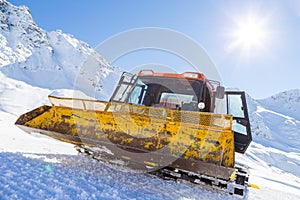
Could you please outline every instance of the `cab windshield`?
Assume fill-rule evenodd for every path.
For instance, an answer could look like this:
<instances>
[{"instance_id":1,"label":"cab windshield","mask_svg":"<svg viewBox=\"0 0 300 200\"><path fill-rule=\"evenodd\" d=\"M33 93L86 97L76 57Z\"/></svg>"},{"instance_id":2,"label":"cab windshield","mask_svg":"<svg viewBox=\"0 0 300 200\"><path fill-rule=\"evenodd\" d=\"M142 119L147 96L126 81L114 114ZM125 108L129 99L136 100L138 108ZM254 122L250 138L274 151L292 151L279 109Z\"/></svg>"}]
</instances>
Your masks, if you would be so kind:
<instances>
[{"instance_id":1,"label":"cab windshield","mask_svg":"<svg viewBox=\"0 0 300 200\"><path fill-rule=\"evenodd\" d=\"M199 80L191 80L182 78L166 77L150 77L138 77L137 83L130 96L128 103L142 105L147 106L166 107L172 109L181 109L192 105L190 104L197 105L201 96L201 92L203 84L203 82Z\"/></svg>"}]
</instances>

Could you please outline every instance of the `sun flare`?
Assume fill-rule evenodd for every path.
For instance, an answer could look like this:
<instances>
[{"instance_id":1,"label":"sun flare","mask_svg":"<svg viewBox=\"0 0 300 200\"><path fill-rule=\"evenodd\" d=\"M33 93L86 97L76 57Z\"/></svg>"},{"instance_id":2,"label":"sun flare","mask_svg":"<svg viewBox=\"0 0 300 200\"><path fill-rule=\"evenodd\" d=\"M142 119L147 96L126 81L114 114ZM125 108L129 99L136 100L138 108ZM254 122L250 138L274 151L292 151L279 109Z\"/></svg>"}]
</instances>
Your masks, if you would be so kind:
<instances>
[{"instance_id":1,"label":"sun flare","mask_svg":"<svg viewBox=\"0 0 300 200\"><path fill-rule=\"evenodd\" d=\"M242 46L247 48L256 47L262 45L266 36L266 34L264 28L259 22L252 20L247 22L239 24L238 30L234 32L234 34L237 40Z\"/></svg>"},{"instance_id":2,"label":"sun flare","mask_svg":"<svg viewBox=\"0 0 300 200\"><path fill-rule=\"evenodd\" d=\"M248 16L248 17L243 19L241 18L236 21L235 26L231 31L230 35L232 39L231 43L229 45L229 50L238 50L248 54L252 53L264 48L268 35L265 22L264 20L257 17L252 16Z\"/></svg>"}]
</instances>

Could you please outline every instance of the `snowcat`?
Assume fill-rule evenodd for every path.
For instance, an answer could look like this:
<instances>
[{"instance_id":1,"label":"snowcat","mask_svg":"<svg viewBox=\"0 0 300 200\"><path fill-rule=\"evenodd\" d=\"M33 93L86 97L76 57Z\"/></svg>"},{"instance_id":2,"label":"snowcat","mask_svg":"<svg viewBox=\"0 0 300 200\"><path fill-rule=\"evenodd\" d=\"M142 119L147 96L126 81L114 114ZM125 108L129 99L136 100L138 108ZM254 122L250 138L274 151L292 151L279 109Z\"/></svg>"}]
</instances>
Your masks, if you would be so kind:
<instances>
[{"instance_id":1,"label":"snowcat","mask_svg":"<svg viewBox=\"0 0 300 200\"><path fill-rule=\"evenodd\" d=\"M95 159L140 170L144 170L148 173L167 179L182 180L197 184L207 185L211 188L218 188L231 194L244 196L247 190L249 175L247 168L235 165L235 152L244 154L252 139L246 101L244 91L225 91L219 82L208 80L203 74L196 72L186 72L181 74L169 73L158 73L151 70L142 70L137 74L123 73L109 102L95 100L49 96L51 106L44 105L20 116L16 122L16 126L29 133L40 133L62 141L74 144L78 151ZM223 113L218 113L219 105L223 105Z\"/></svg>"}]
</instances>

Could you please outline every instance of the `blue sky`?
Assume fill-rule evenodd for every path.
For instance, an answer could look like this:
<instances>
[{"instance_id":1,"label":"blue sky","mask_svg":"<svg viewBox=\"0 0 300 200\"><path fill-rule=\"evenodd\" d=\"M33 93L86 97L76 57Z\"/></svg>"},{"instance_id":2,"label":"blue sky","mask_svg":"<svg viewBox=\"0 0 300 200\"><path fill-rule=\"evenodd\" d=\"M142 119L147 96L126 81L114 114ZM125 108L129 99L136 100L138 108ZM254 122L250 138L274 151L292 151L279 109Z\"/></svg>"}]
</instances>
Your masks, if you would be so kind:
<instances>
[{"instance_id":1,"label":"blue sky","mask_svg":"<svg viewBox=\"0 0 300 200\"><path fill-rule=\"evenodd\" d=\"M300 2L296 0L282 1L271 0L257 1L205 1L189 0L185 1L175 0L161 0L142 1L134 0L122 1L110 0L112 1L92 0L87 1L67 0L8 0L15 5L24 5L28 6L35 21L42 28L48 31L59 29L69 33L95 47L100 43L114 35L133 28L154 27L168 28L182 33L192 38L204 48L216 65L225 86L239 88L246 91L255 98L263 98L278 92L296 88L300 88ZM125 69L147 63L160 63L173 66L180 71L185 71L189 69L183 61L170 55L162 55L158 52L149 51L130 55L117 61L113 64Z\"/></svg>"}]
</instances>

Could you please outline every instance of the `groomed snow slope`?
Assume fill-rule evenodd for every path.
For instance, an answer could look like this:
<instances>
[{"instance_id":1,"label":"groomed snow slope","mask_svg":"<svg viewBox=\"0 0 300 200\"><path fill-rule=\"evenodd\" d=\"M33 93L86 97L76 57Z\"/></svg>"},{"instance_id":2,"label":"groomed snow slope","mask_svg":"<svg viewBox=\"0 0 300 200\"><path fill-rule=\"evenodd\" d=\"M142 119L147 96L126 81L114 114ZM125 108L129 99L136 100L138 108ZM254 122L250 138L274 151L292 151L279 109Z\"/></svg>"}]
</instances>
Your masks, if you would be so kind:
<instances>
[{"instance_id":1,"label":"groomed snow slope","mask_svg":"<svg viewBox=\"0 0 300 200\"><path fill-rule=\"evenodd\" d=\"M170 200L206 200L241 199L241 198L206 190L187 184L164 180L152 176L123 169L118 169L113 166L106 165L90 159L76 156L65 155L41 154L0 153L0 161L4 164L0 165L0 169L4 176L0 176L0 195L1 199L62 199L66 200L70 199L107 199L122 200L126 199L155 200L159 200L163 199ZM249 195L249 199L299 199L299 196L282 191L262 187L261 191L250 189Z\"/></svg>"},{"instance_id":2,"label":"groomed snow slope","mask_svg":"<svg viewBox=\"0 0 300 200\"><path fill-rule=\"evenodd\" d=\"M188 185L167 181L145 174L137 173L126 170L120 170L83 157L64 155L57 155L45 154L47 155L0 153L0 161L4 163L0 168L1 172L6 175L0 177L0 195L1 199L91 199L142 199L140 200L149 199L157 200L164 199L216 199L231 198L227 195L217 194L209 191L205 191Z\"/></svg>"}]
</instances>

